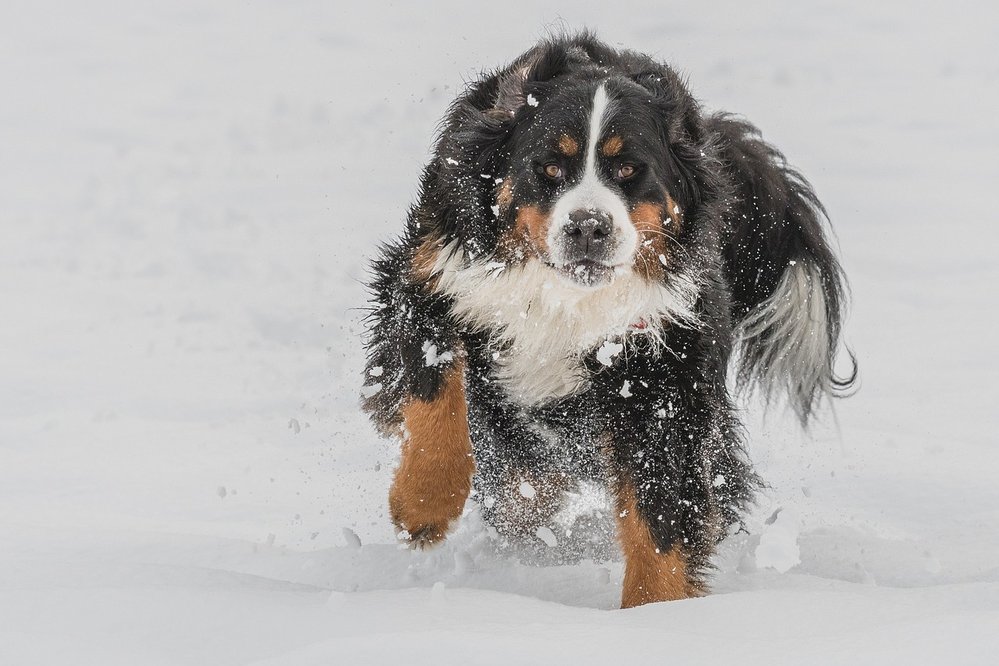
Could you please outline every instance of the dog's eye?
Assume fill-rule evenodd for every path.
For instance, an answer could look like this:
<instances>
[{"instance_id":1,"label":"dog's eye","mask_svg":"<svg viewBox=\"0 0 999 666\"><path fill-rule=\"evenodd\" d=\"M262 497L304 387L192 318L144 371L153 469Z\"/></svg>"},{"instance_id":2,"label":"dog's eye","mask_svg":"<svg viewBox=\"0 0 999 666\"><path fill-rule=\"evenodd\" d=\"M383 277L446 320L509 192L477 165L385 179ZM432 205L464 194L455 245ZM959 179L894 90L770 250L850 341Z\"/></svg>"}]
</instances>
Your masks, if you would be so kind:
<instances>
[{"instance_id":1,"label":"dog's eye","mask_svg":"<svg viewBox=\"0 0 999 666\"><path fill-rule=\"evenodd\" d=\"M545 176L551 180L555 181L563 179L563 169L556 163L549 163L544 165L542 170Z\"/></svg>"},{"instance_id":2,"label":"dog's eye","mask_svg":"<svg viewBox=\"0 0 999 666\"><path fill-rule=\"evenodd\" d=\"M619 180L626 180L634 176L637 171L636 166L629 164L624 164L619 167L616 174L616 178Z\"/></svg>"}]
</instances>

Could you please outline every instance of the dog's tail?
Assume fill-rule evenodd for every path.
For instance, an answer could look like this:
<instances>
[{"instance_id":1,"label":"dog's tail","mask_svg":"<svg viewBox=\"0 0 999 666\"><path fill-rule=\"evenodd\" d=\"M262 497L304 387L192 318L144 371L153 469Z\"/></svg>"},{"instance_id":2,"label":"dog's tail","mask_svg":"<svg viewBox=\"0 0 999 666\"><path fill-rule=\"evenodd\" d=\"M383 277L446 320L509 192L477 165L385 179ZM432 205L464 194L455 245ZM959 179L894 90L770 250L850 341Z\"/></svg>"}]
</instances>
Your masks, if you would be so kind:
<instances>
[{"instance_id":1,"label":"dog's tail","mask_svg":"<svg viewBox=\"0 0 999 666\"><path fill-rule=\"evenodd\" d=\"M834 370L847 294L846 278L832 250L823 222L827 214L807 181L787 164L782 154L762 140L756 127L725 114L716 114L708 119L708 127L718 138L721 157L737 188L725 214L729 222L724 261L733 293L734 319L741 337L737 370L738 385L742 390L758 386L768 402L783 391L804 426L817 404L826 396L844 395L854 386L858 372L855 357L848 351L852 370L842 378Z\"/></svg>"}]
</instances>

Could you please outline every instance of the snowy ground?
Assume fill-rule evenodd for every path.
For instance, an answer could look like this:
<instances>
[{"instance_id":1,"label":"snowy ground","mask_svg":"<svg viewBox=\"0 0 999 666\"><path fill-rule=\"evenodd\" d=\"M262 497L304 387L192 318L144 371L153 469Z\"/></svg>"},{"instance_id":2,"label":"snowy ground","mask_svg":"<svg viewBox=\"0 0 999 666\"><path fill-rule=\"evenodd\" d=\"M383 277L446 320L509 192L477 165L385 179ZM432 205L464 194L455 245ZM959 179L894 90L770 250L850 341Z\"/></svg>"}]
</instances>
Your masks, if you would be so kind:
<instances>
[{"instance_id":1,"label":"snowy ground","mask_svg":"<svg viewBox=\"0 0 999 666\"><path fill-rule=\"evenodd\" d=\"M993 3L800 3L651 3L461 3L218 2L118 3L105 0L82 3L2 3L0 11L0 664L98 664L609 663L630 656L682 663L993 663L999 646L999 359L993 350L999 277L997 214L999 73ZM707 105L747 114L811 178L833 217L855 297L846 336L860 357L864 387L808 438L780 414L751 418L751 454L770 485L749 521L750 532L724 544L712 597L615 612L622 568L613 561L537 567L495 550L472 514L447 546L425 555L396 548L384 502L395 453L357 413L362 278L377 241L398 231L441 112L476 70L509 60L550 27L587 25L614 43L658 54L688 72L695 92Z\"/></svg>"}]
</instances>

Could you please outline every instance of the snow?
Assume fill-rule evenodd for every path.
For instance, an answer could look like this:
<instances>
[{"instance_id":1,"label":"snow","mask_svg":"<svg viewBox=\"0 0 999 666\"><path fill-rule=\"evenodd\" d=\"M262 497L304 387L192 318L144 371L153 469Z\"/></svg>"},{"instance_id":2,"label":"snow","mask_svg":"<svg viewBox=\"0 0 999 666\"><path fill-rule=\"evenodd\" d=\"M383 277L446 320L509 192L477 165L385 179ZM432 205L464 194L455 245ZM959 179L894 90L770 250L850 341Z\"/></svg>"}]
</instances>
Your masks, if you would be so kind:
<instances>
[{"instance_id":1,"label":"snow","mask_svg":"<svg viewBox=\"0 0 999 666\"><path fill-rule=\"evenodd\" d=\"M450 363L453 359L453 353L449 351L438 352L438 346L428 340L422 346L422 350L424 354L424 363L426 367L435 367L442 363Z\"/></svg>"},{"instance_id":2,"label":"snow","mask_svg":"<svg viewBox=\"0 0 999 666\"><path fill-rule=\"evenodd\" d=\"M754 552L756 566L769 567L781 573L786 573L801 562L798 540L799 536L799 520L794 509L777 509L772 517L766 521L759 538L759 542Z\"/></svg>"},{"instance_id":3,"label":"snow","mask_svg":"<svg viewBox=\"0 0 999 666\"><path fill-rule=\"evenodd\" d=\"M912 8L901 3L679 3L664 14L660 3L510 3L488 21L466 4L369 3L348 10L334 3L177 2L139 5L96 1L76 4L6 3L0 10L0 304L0 664L57 664L606 663L631 658L686 663L992 663L999 646L998 356L994 353L998 230L993 203L999 91L992 3ZM679 66L704 104L745 114L811 179L833 218L855 304L844 334L860 358L863 387L805 436L785 413L747 406L749 453L769 485L740 532L722 543L710 597L617 612L622 572L618 560L557 560L568 520L521 552L500 547L471 510L448 542L426 553L398 548L385 500L397 453L359 414L365 266L380 242L399 232L439 119L464 81L515 56L548 27L595 27L609 42L658 54ZM595 510L595 493L570 498L580 512Z\"/></svg>"},{"instance_id":4,"label":"snow","mask_svg":"<svg viewBox=\"0 0 999 666\"><path fill-rule=\"evenodd\" d=\"M613 358L623 351L623 344L613 342L610 340L605 340L596 352L596 359L604 366L611 366L613 362Z\"/></svg>"}]
</instances>

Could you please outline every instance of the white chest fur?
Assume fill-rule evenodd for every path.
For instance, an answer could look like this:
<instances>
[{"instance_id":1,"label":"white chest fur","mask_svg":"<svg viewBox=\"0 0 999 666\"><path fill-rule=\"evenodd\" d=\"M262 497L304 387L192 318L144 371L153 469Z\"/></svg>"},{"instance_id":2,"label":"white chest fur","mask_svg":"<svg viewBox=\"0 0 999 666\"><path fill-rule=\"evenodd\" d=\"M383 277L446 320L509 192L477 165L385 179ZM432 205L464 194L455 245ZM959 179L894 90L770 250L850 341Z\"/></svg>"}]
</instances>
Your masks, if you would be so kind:
<instances>
[{"instance_id":1,"label":"white chest fur","mask_svg":"<svg viewBox=\"0 0 999 666\"><path fill-rule=\"evenodd\" d=\"M445 249L433 271L438 277L438 290L454 298L453 314L464 324L475 330L487 332L496 349L494 379L501 382L512 399L524 405L532 405L578 392L587 386L589 381L581 362L583 357L606 340L622 336L640 322L646 326L642 332L661 342L664 329L670 322L694 324L697 318L692 308L697 292L695 281L684 277L672 278L668 284L653 283L629 270L620 272L610 284L596 289L582 287L569 283L535 258L513 267L499 262L466 260L462 252Z\"/></svg>"}]
</instances>

